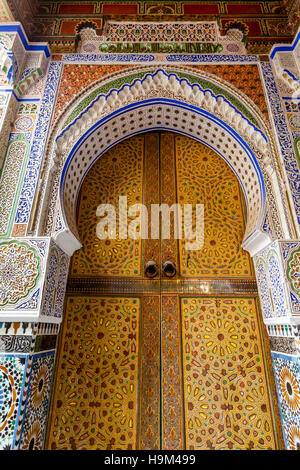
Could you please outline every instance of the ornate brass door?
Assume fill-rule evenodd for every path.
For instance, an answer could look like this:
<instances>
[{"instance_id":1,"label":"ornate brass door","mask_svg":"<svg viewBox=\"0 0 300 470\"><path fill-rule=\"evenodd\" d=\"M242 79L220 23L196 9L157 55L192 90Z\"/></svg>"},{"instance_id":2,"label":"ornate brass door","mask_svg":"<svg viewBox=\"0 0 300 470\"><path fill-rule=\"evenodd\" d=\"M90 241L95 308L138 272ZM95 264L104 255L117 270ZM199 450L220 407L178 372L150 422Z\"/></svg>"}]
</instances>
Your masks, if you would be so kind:
<instances>
[{"instance_id":1,"label":"ornate brass door","mask_svg":"<svg viewBox=\"0 0 300 470\"><path fill-rule=\"evenodd\" d=\"M245 227L244 202L237 178L221 157L204 145L186 137L164 132L151 132L123 141L100 158L89 172L82 187L78 205L78 229L83 248L74 254L70 274L48 433L47 446L53 449L268 449L281 447L281 434L269 353L264 328L260 319L255 279L249 255L240 248ZM96 233L97 222L96 212L99 204L111 203L120 209L120 196L126 196L128 206L143 203L151 213L151 204L204 204L204 244L201 250L186 250L186 240L174 239L174 219L171 217L171 239L149 238L145 240L125 238L98 240ZM166 261L175 267L176 273L162 269ZM121 227L124 222L117 210L117 223ZM128 216L127 225L135 218ZM158 272L152 269L156 263Z\"/></svg>"}]
</instances>

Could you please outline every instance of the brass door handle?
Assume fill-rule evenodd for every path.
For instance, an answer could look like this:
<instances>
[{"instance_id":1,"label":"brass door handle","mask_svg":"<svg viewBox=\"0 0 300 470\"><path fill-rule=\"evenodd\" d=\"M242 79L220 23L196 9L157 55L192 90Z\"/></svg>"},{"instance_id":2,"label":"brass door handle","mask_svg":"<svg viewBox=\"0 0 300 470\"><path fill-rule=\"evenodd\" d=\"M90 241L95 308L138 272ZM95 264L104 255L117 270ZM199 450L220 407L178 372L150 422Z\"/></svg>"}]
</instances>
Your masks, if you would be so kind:
<instances>
[{"instance_id":1,"label":"brass door handle","mask_svg":"<svg viewBox=\"0 0 300 470\"><path fill-rule=\"evenodd\" d=\"M165 261L162 266L162 268L163 272L166 277L171 278L175 276L176 274L176 269L175 264L171 261Z\"/></svg>"},{"instance_id":2,"label":"brass door handle","mask_svg":"<svg viewBox=\"0 0 300 470\"><path fill-rule=\"evenodd\" d=\"M145 265L145 270L144 268L145 274L145 276L149 278L153 278L157 276L159 270L158 268L158 264L153 260L149 260Z\"/></svg>"}]
</instances>

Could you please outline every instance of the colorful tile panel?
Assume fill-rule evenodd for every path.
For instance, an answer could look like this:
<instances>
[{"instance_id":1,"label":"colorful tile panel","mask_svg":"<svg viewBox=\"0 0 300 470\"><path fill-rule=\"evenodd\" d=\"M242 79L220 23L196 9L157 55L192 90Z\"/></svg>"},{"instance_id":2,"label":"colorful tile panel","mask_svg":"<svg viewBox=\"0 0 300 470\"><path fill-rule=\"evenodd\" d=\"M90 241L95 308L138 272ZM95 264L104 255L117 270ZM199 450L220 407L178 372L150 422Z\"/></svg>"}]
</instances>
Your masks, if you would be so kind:
<instances>
[{"instance_id":1,"label":"colorful tile panel","mask_svg":"<svg viewBox=\"0 0 300 470\"><path fill-rule=\"evenodd\" d=\"M286 448L289 450L300 450L300 373L299 358L295 356L291 356L283 354L272 352L272 356L277 390L280 407L280 411L284 437Z\"/></svg>"},{"instance_id":2,"label":"colorful tile panel","mask_svg":"<svg viewBox=\"0 0 300 470\"><path fill-rule=\"evenodd\" d=\"M62 76L58 92L57 102L55 107L54 120L55 121L61 111L65 109L67 103L69 103L74 97L85 89L94 82L104 77L124 69L125 65L105 65L101 66L97 65L80 65L66 64L63 69Z\"/></svg>"},{"instance_id":3,"label":"colorful tile panel","mask_svg":"<svg viewBox=\"0 0 300 470\"><path fill-rule=\"evenodd\" d=\"M61 70L61 64L56 62L51 62L48 70L47 79L42 98L38 117L33 137L31 149L30 158L26 166L20 191L20 196L17 205L15 220L15 223L20 224L28 223L37 183L40 169L45 148L46 140L48 135L50 122L55 103L57 90L57 86L59 82Z\"/></svg>"},{"instance_id":4,"label":"colorful tile panel","mask_svg":"<svg viewBox=\"0 0 300 470\"><path fill-rule=\"evenodd\" d=\"M194 69L203 71L214 75L232 85L232 86L240 91L253 101L263 114L266 120L269 120L268 108L260 76L259 68L257 64L228 64L225 68L223 64L215 65L211 63L204 66L199 65L191 66Z\"/></svg>"},{"instance_id":5,"label":"colorful tile panel","mask_svg":"<svg viewBox=\"0 0 300 470\"><path fill-rule=\"evenodd\" d=\"M19 354L8 354L6 355L0 355L0 449L5 450L13 449L15 444L15 438L22 400L23 394L28 356Z\"/></svg>"},{"instance_id":6,"label":"colorful tile panel","mask_svg":"<svg viewBox=\"0 0 300 470\"><path fill-rule=\"evenodd\" d=\"M22 426L21 435L18 448L24 450L42 450L47 422L48 412L54 367L55 350L43 353L35 354L33 357L29 381L29 386L24 413L24 418Z\"/></svg>"}]
</instances>

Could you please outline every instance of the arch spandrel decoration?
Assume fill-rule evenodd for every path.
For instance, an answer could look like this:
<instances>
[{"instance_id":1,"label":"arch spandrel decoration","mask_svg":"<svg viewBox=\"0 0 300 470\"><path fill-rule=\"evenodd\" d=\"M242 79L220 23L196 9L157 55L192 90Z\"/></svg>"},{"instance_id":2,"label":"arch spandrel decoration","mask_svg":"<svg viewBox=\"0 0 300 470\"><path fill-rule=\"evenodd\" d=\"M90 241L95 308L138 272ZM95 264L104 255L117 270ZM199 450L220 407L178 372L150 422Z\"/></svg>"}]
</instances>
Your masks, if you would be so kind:
<instances>
[{"instance_id":1,"label":"arch spandrel decoration","mask_svg":"<svg viewBox=\"0 0 300 470\"><path fill-rule=\"evenodd\" d=\"M71 123L67 116L62 116L57 122L52 135L52 150L55 154L54 162L59 166L59 203L57 208L56 227L52 233L59 246L70 254L80 247L76 225L76 203L81 184L87 172L92 165L104 152L123 139L142 132L161 129L177 132L191 137L205 144L217 152L228 163L239 179L244 192L247 208L247 223L243 246L251 255L271 242L270 236L262 230L266 209L266 197L265 176L262 172L262 159L268 165L271 159L272 150L267 127L258 114L249 105L248 114L254 118L249 119L226 98L222 95L215 96L211 90L202 90L198 84L192 84L186 79L180 79L174 74L155 69L152 73L145 73L144 79L137 79L129 85L122 85L119 90L113 89L105 95L101 94L79 115Z\"/></svg>"}]
</instances>

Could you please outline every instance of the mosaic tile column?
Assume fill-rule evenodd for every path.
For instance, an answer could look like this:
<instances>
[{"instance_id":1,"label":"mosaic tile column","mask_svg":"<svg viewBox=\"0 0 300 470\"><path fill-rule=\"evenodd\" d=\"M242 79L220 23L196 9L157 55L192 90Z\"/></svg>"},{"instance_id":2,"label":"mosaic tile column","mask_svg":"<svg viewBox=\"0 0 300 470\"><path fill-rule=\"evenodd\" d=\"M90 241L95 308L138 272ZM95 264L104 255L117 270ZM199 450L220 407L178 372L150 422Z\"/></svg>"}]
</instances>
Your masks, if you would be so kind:
<instances>
[{"instance_id":1,"label":"mosaic tile column","mask_svg":"<svg viewBox=\"0 0 300 470\"><path fill-rule=\"evenodd\" d=\"M9 136L11 132L11 125L17 111L18 105L27 91L44 73L48 65L50 54L48 47L45 43L36 44L33 46L29 43L22 27L19 23L11 23L7 24L0 24L0 59L1 65L0 88L0 157L1 165L4 158Z\"/></svg>"},{"instance_id":2,"label":"mosaic tile column","mask_svg":"<svg viewBox=\"0 0 300 470\"><path fill-rule=\"evenodd\" d=\"M4 240L0 242L0 449L42 449L48 411L53 372L57 338L63 311L63 305L70 258L49 238L24 238Z\"/></svg>"},{"instance_id":3,"label":"mosaic tile column","mask_svg":"<svg viewBox=\"0 0 300 470\"><path fill-rule=\"evenodd\" d=\"M56 343L59 325L47 323L7 322L0 322L0 450L26 449L37 450L42 449L45 431L53 372Z\"/></svg>"},{"instance_id":4,"label":"mosaic tile column","mask_svg":"<svg viewBox=\"0 0 300 470\"><path fill-rule=\"evenodd\" d=\"M293 450L300 450L300 346L299 336L300 326L300 242L279 240L272 243L254 257L254 261L257 278L258 288L264 322L267 328L270 340L272 358L284 437L286 449Z\"/></svg>"},{"instance_id":5,"label":"mosaic tile column","mask_svg":"<svg viewBox=\"0 0 300 470\"><path fill-rule=\"evenodd\" d=\"M40 107L40 100L44 83L40 78L45 74L50 57L50 51L46 44L30 44L20 23L0 24L0 50L1 66L0 89L0 160L1 164L0 195L1 214L0 219L0 449L10 449L27 448L38 449L42 447L52 375L57 335L62 314L65 285L68 271L69 258L60 250L50 238L25 238L27 225L18 220L14 223L17 205L27 166L31 168L31 176L35 176L31 159L32 138L37 131L37 124L44 107Z\"/></svg>"}]
</instances>

